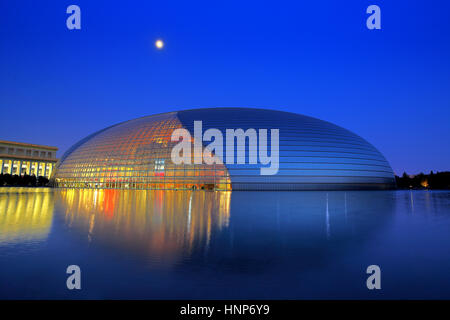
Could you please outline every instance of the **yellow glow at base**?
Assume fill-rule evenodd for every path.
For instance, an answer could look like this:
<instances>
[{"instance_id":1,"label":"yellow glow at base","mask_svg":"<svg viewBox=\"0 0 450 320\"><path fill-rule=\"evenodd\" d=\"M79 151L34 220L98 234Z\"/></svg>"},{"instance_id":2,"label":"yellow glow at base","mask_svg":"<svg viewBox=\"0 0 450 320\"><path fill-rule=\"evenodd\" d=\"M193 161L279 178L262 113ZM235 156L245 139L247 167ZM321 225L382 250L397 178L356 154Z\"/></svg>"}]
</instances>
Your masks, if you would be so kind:
<instances>
[{"instance_id":1,"label":"yellow glow at base","mask_svg":"<svg viewBox=\"0 0 450 320\"><path fill-rule=\"evenodd\" d=\"M158 49L162 49L164 45L163 41L158 39L155 43L155 45Z\"/></svg>"}]
</instances>

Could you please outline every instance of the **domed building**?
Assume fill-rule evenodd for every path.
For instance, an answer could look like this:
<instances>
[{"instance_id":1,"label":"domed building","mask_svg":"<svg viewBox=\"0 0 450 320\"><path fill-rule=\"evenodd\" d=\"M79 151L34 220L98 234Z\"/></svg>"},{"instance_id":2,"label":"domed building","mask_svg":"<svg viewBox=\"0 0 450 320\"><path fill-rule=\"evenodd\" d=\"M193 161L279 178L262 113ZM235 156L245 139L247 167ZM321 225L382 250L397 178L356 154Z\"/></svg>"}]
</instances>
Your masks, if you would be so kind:
<instances>
[{"instance_id":1,"label":"domed building","mask_svg":"<svg viewBox=\"0 0 450 320\"><path fill-rule=\"evenodd\" d=\"M302 115L265 109L239 108L206 108L165 113L134 119L114 125L94 133L75 144L60 159L52 179L56 187L85 188L223 190L330 190L363 189L390 189L395 187L394 174L388 162L376 148L354 133L328 122ZM188 142L192 152L185 148L181 154L190 161L173 161L173 151L179 149L180 141ZM223 137L222 147L209 150L214 163L206 163L203 157L210 146L210 141L218 142ZM180 139L172 137L177 128L187 133ZM245 133L239 144L237 132ZM208 133L214 133L214 138L205 139ZM229 139L230 132L237 134ZM263 171L271 166L273 170ZM230 146L230 141L238 143ZM255 141L259 145L252 148Z\"/></svg>"}]
</instances>

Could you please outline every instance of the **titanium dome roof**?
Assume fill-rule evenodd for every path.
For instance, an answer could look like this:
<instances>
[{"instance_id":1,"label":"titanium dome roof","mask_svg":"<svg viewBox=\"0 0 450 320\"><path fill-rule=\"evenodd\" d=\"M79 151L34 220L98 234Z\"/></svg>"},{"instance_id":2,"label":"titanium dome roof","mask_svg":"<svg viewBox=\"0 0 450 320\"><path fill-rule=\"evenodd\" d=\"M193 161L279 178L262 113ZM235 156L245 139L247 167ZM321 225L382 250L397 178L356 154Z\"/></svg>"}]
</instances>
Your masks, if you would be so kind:
<instances>
[{"instance_id":1,"label":"titanium dome roof","mask_svg":"<svg viewBox=\"0 0 450 320\"><path fill-rule=\"evenodd\" d=\"M58 165L53 179L59 187L139 189L188 189L241 190L331 190L354 189L389 189L395 187L395 181L392 169L381 153L369 143L354 133L328 122L302 115L274 110L246 108L204 108L159 114L126 121L99 131L85 138L70 148L63 156ZM221 131L225 140L226 129L269 129L279 129L279 171L273 175L260 175L261 164L248 164L248 149L246 153L246 164L227 164L220 155L216 155L219 161L215 165L199 164L174 164L171 159L171 150L179 142L171 142L172 131L183 127L189 131L194 142L194 121L202 121L203 133L208 129L215 128ZM227 150L224 142L224 155ZM270 152L270 136L268 149Z\"/></svg>"}]
</instances>

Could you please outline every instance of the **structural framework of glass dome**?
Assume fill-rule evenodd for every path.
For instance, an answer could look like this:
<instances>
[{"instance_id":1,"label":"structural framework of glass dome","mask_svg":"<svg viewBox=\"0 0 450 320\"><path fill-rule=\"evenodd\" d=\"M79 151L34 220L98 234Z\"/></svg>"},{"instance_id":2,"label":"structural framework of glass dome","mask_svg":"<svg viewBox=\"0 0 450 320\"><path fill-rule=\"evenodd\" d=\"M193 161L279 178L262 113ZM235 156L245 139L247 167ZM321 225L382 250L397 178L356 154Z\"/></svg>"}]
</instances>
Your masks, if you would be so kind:
<instances>
[{"instance_id":1,"label":"structural framework of glass dome","mask_svg":"<svg viewBox=\"0 0 450 320\"><path fill-rule=\"evenodd\" d=\"M57 187L86 188L148 189L265 190L333 190L356 189L389 189L396 186L393 171L384 157L376 148L354 133L328 122L302 115L265 109L239 108L208 108L179 111L148 116L123 122L101 130L83 139L70 148L60 160L52 180ZM214 128L219 129L225 138L225 129L279 129L279 171L273 175L260 175L261 165L249 164L228 164L218 155L220 161L213 165L203 164L174 164L171 159L171 151L178 142L171 142L172 131L179 128L185 128L194 136L194 121L202 121L203 130Z\"/></svg>"}]
</instances>

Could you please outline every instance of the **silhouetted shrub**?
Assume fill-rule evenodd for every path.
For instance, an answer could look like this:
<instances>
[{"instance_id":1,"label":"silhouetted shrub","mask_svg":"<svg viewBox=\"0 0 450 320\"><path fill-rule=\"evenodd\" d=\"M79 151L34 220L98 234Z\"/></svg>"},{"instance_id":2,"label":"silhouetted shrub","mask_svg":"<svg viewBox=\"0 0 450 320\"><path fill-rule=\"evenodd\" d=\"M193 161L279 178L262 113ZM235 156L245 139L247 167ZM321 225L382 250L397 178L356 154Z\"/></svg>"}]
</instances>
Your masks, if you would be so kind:
<instances>
[{"instance_id":1,"label":"silhouetted shrub","mask_svg":"<svg viewBox=\"0 0 450 320\"><path fill-rule=\"evenodd\" d=\"M40 176L39 176L37 180L37 185L40 186L45 186L47 185L49 181L46 177Z\"/></svg>"},{"instance_id":2,"label":"silhouetted shrub","mask_svg":"<svg viewBox=\"0 0 450 320\"><path fill-rule=\"evenodd\" d=\"M32 186L36 186L37 182L37 179L35 175L31 175L30 184Z\"/></svg>"},{"instance_id":3,"label":"silhouetted shrub","mask_svg":"<svg viewBox=\"0 0 450 320\"><path fill-rule=\"evenodd\" d=\"M5 174L3 175L4 183L4 184L8 186L12 185L12 175L10 174Z\"/></svg>"}]
</instances>

